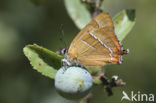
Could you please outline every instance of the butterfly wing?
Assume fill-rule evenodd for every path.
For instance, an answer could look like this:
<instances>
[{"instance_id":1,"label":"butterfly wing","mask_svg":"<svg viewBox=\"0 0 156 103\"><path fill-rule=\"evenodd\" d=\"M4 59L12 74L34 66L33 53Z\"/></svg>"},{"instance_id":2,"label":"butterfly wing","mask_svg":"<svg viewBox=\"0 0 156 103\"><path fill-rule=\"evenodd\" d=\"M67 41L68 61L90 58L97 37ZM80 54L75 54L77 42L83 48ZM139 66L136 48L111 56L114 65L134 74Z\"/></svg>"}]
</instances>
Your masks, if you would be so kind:
<instances>
[{"instance_id":1,"label":"butterfly wing","mask_svg":"<svg viewBox=\"0 0 156 103\"><path fill-rule=\"evenodd\" d=\"M89 66L103 66L104 64L115 63L121 63L121 52L122 52L120 44L116 38L116 35L115 37L114 32L108 29L104 28L100 28L95 31L90 33L91 37L95 40L94 41L93 43L92 41L88 39L89 40L85 39L84 41L88 43L88 44L93 47L92 48L88 48L84 50L79 54L82 54L77 57L78 61L80 61L81 64Z\"/></svg>"},{"instance_id":2,"label":"butterfly wing","mask_svg":"<svg viewBox=\"0 0 156 103\"><path fill-rule=\"evenodd\" d=\"M88 66L103 66L104 64L113 63L119 63L122 61L120 60L121 56L122 47L121 45L114 33L114 28L113 23L108 13L102 13L96 17L83 28L80 32L74 39L71 44L69 49L67 52L68 57L69 55L69 59L70 61L75 60L81 64Z\"/></svg>"}]
</instances>

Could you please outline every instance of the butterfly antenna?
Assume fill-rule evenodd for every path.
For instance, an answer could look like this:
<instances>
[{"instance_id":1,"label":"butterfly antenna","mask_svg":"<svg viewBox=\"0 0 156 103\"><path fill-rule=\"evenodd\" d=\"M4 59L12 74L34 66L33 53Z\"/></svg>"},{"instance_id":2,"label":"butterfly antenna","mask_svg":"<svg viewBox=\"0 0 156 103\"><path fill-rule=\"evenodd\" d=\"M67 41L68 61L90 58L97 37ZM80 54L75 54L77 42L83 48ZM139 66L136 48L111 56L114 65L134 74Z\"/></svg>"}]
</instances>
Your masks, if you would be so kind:
<instances>
[{"instance_id":1,"label":"butterfly antenna","mask_svg":"<svg viewBox=\"0 0 156 103\"><path fill-rule=\"evenodd\" d=\"M62 34L60 38L60 39L63 43L65 46L66 49L67 47L67 40L66 42L64 31L63 25L62 23L60 28L62 33L60 34Z\"/></svg>"}]
</instances>

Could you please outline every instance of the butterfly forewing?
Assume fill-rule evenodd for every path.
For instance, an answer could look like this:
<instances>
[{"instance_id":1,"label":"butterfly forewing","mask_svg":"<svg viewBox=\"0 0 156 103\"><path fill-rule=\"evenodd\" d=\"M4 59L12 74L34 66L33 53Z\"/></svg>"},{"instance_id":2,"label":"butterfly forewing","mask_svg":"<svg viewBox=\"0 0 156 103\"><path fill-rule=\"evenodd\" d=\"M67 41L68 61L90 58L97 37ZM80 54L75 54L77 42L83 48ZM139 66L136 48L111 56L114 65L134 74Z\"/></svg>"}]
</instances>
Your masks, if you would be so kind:
<instances>
[{"instance_id":1,"label":"butterfly forewing","mask_svg":"<svg viewBox=\"0 0 156 103\"><path fill-rule=\"evenodd\" d=\"M122 47L119 42L113 31L114 31L114 28L113 23L108 13L102 13L96 17L89 23L85 26L75 38L72 42L68 51L67 52L68 58L70 61L75 60L81 64L88 66L103 66L104 64L113 63L118 63L122 61L120 60L121 54L121 49Z\"/></svg>"},{"instance_id":2,"label":"butterfly forewing","mask_svg":"<svg viewBox=\"0 0 156 103\"><path fill-rule=\"evenodd\" d=\"M114 30L114 26L111 18L109 14L107 13L102 13L100 14L94 19L99 27L100 28L107 28L112 30L113 31Z\"/></svg>"}]
</instances>

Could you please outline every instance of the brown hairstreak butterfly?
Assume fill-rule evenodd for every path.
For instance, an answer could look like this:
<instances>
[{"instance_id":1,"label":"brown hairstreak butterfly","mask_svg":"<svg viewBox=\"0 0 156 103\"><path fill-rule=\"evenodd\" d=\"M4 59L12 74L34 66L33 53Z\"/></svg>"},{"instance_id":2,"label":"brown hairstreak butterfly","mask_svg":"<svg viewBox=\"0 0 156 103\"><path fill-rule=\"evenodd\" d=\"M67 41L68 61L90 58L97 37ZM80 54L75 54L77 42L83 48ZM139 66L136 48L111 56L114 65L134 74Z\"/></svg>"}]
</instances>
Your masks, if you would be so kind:
<instances>
[{"instance_id":1,"label":"brown hairstreak butterfly","mask_svg":"<svg viewBox=\"0 0 156 103\"><path fill-rule=\"evenodd\" d=\"M122 45L118 39L114 32L114 28L112 20L109 14L105 12L103 13L102 13L97 16L86 25L78 34L74 39L71 44L69 48L66 52L63 60L62 61L66 63L66 64L70 66L73 65L95 66L102 66L106 64L117 63L121 64L122 62L122 55L127 53L128 52L127 50L123 50L123 46Z\"/></svg>"}]
</instances>

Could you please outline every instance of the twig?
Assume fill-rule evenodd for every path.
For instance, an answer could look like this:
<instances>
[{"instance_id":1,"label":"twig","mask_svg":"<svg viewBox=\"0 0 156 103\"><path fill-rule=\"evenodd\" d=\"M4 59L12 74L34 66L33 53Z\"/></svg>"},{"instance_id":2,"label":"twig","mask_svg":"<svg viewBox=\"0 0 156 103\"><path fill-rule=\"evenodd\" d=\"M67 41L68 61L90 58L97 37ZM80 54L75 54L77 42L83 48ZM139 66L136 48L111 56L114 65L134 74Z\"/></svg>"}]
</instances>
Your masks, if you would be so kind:
<instances>
[{"instance_id":1,"label":"twig","mask_svg":"<svg viewBox=\"0 0 156 103\"><path fill-rule=\"evenodd\" d=\"M91 94L90 92L86 97L81 100L80 103L89 103L91 99L93 96L92 92Z\"/></svg>"},{"instance_id":2,"label":"twig","mask_svg":"<svg viewBox=\"0 0 156 103\"><path fill-rule=\"evenodd\" d=\"M118 79L118 76L113 76L112 79L108 79L104 73L103 69L100 74L99 72L97 76L93 76L94 85L95 84L99 85L100 84L104 85L106 91L108 95L109 96L113 95L112 88L114 87L123 86L127 84L121 80L123 79Z\"/></svg>"},{"instance_id":3,"label":"twig","mask_svg":"<svg viewBox=\"0 0 156 103\"><path fill-rule=\"evenodd\" d=\"M89 12L90 11L92 15L92 18L96 17L98 14L102 12L101 8L100 8L102 3L103 3L104 0L80 0L83 2L87 4L88 4L88 5L90 8Z\"/></svg>"}]
</instances>

